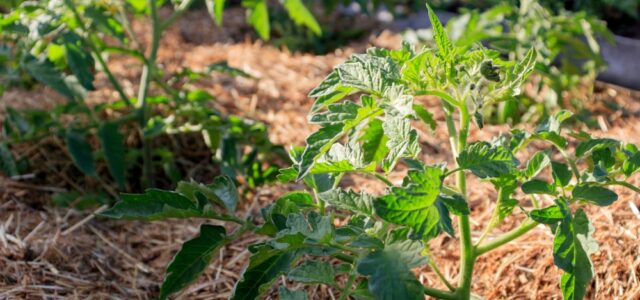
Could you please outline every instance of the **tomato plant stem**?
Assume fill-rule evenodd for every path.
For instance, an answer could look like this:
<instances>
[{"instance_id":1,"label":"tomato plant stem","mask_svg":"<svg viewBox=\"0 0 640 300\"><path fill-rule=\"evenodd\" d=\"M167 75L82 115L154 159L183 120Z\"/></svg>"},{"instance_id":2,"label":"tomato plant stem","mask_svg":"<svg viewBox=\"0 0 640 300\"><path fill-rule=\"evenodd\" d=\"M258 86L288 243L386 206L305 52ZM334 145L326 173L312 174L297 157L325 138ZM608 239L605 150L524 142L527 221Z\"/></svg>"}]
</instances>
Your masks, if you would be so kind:
<instances>
[{"instance_id":1,"label":"tomato plant stem","mask_svg":"<svg viewBox=\"0 0 640 300\"><path fill-rule=\"evenodd\" d=\"M476 247L475 251L475 255L478 256L482 255L490 251L518 238L537 226L539 223L536 222L530 219L527 219L518 227L512 230L497 237L490 241L482 243Z\"/></svg>"},{"instance_id":2,"label":"tomato plant stem","mask_svg":"<svg viewBox=\"0 0 640 300\"><path fill-rule=\"evenodd\" d=\"M468 215L462 215L458 217L460 236L460 247L461 251L460 264L460 275L458 285L456 292L460 299L470 299L472 275L475 259L471 237L471 231L469 217ZM466 103L462 102L459 107L460 115L460 127L457 142L457 149L456 158L466 147L468 133L470 120ZM466 199L466 176L465 172L457 172L457 187L462 194Z\"/></svg>"},{"instance_id":3,"label":"tomato plant stem","mask_svg":"<svg viewBox=\"0 0 640 300\"><path fill-rule=\"evenodd\" d=\"M150 10L150 15L152 28L151 47L149 56L144 65L142 72L139 89L137 106L138 110L140 131L143 147L143 175L147 185L152 187L155 185L153 172L152 150L149 139L145 138L142 132L146 126L149 114L147 104L147 98L151 79L153 75L161 34L161 29L157 14L157 5L155 0L148 0L147 4Z\"/></svg>"},{"instance_id":4,"label":"tomato plant stem","mask_svg":"<svg viewBox=\"0 0 640 300\"><path fill-rule=\"evenodd\" d=\"M451 292L444 291L437 289L428 287L424 287L424 294L433 297L437 299L453 300L457 299L455 294Z\"/></svg>"}]
</instances>

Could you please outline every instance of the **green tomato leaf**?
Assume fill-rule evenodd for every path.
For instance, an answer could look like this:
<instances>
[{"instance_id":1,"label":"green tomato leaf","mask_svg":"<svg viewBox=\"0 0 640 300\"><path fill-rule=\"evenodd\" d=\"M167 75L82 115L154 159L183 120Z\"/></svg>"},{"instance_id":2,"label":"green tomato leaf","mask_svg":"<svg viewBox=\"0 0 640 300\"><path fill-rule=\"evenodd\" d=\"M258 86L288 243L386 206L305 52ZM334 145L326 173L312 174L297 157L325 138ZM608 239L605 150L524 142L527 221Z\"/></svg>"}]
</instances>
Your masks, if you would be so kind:
<instances>
[{"instance_id":1,"label":"green tomato leaf","mask_svg":"<svg viewBox=\"0 0 640 300\"><path fill-rule=\"evenodd\" d=\"M117 123L108 122L104 123L98 128L97 135L101 143L107 165L112 175L120 189L124 189L126 181L126 164L125 155L124 138L120 132Z\"/></svg>"},{"instance_id":2,"label":"green tomato leaf","mask_svg":"<svg viewBox=\"0 0 640 300\"><path fill-rule=\"evenodd\" d=\"M311 169L317 157L329 150L332 144L343 134L344 124L336 124L324 127L309 136L306 140L307 146L303 153L299 168L297 180L303 179Z\"/></svg>"},{"instance_id":3,"label":"green tomato leaf","mask_svg":"<svg viewBox=\"0 0 640 300\"><path fill-rule=\"evenodd\" d=\"M413 109L418 117L429 127L432 131L436 129L437 125L432 113L426 110L423 106L416 104L414 106L413 104Z\"/></svg>"},{"instance_id":4,"label":"green tomato leaf","mask_svg":"<svg viewBox=\"0 0 640 300\"><path fill-rule=\"evenodd\" d=\"M565 216L561 208L557 205L553 205L542 209L536 209L531 211L530 216L533 220L539 223L552 225L556 224L561 221L565 218Z\"/></svg>"},{"instance_id":5,"label":"green tomato leaf","mask_svg":"<svg viewBox=\"0 0 640 300\"><path fill-rule=\"evenodd\" d=\"M265 40L270 40L270 26L268 9L267 5L266 0L242 0L242 6L248 9L248 13L247 18L247 22L252 25L260 37Z\"/></svg>"},{"instance_id":6,"label":"green tomato leaf","mask_svg":"<svg viewBox=\"0 0 640 300\"><path fill-rule=\"evenodd\" d=\"M632 175L639 170L640 170L640 151L637 151L631 155L628 159L624 161L623 166L623 170L624 174L628 177Z\"/></svg>"},{"instance_id":7,"label":"green tomato leaf","mask_svg":"<svg viewBox=\"0 0 640 300\"><path fill-rule=\"evenodd\" d=\"M421 171L413 170L409 171L407 179L408 183L402 187L392 187L390 193L377 199L374 202L375 211L382 219L395 224L407 226L413 229L413 236L418 237L429 232L437 225L440 218L438 209L434 204L440 192L442 181L443 170L438 167L428 167Z\"/></svg>"},{"instance_id":8,"label":"green tomato leaf","mask_svg":"<svg viewBox=\"0 0 640 300\"><path fill-rule=\"evenodd\" d=\"M573 218L565 201L559 201L560 207L565 216L563 220L557 228L554 243L554 263L565 272L561 277L561 288L563 293L564 299L569 299L576 300L584 298L588 286L593 277L593 268L589 256L597 251L598 247L596 242L592 238L594 229L588 220L585 214L580 208Z\"/></svg>"},{"instance_id":9,"label":"green tomato leaf","mask_svg":"<svg viewBox=\"0 0 640 300\"><path fill-rule=\"evenodd\" d=\"M208 10L210 14L213 18L217 26L222 26L224 8L225 4L225 0L206 0L206 5Z\"/></svg>"},{"instance_id":10,"label":"green tomato leaf","mask_svg":"<svg viewBox=\"0 0 640 300\"><path fill-rule=\"evenodd\" d=\"M427 3L427 7L429 19L433 28L434 36L434 40L437 47L444 60L448 61L454 49L452 43L449 38L443 26L435 12L431 8Z\"/></svg>"},{"instance_id":11,"label":"green tomato leaf","mask_svg":"<svg viewBox=\"0 0 640 300\"><path fill-rule=\"evenodd\" d=\"M310 92L308 96L313 98L317 98L312 107L311 113L315 113L331 104L336 102L342 99L351 93L353 89L352 87L347 87L340 84L340 77L337 71L338 70L334 70L315 88Z\"/></svg>"},{"instance_id":12,"label":"green tomato leaf","mask_svg":"<svg viewBox=\"0 0 640 300\"><path fill-rule=\"evenodd\" d=\"M267 291L279 276L287 273L290 269L292 265L297 259L298 255L296 252L273 249L267 246L262 246L250 257L250 261L248 266L243 273L241 278L236 284L230 298L232 300L252 300L257 299Z\"/></svg>"},{"instance_id":13,"label":"green tomato leaf","mask_svg":"<svg viewBox=\"0 0 640 300\"><path fill-rule=\"evenodd\" d=\"M75 43L71 42L67 42L64 46L65 52L65 56L70 69L73 73L78 79L80 84L87 90L94 90L95 88L93 84L94 76L91 69L93 66L94 61L90 54L84 51Z\"/></svg>"},{"instance_id":14,"label":"green tomato leaf","mask_svg":"<svg viewBox=\"0 0 640 300\"><path fill-rule=\"evenodd\" d=\"M237 205L239 196L238 196L236 187L232 179L227 176L219 176L214 179L212 183L208 185L192 182L179 182L176 191L189 198L194 202L198 202L200 195L205 197L210 202L225 207L228 212L234 213Z\"/></svg>"},{"instance_id":15,"label":"green tomato leaf","mask_svg":"<svg viewBox=\"0 0 640 300\"><path fill-rule=\"evenodd\" d=\"M557 195L556 187L553 185L546 182L542 180L537 179L533 179L522 184L522 191L526 194L540 194Z\"/></svg>"},{"instance_id":16,"label":"green tomato leaf","mask_svg":"<svg viewBox=\"0 0 640 300\"><path fill-rule=\"evenodd\" d=\"M536 133L548 132L552 132L557 134L561 134L560 133L562 123L574 115L572 112L566 110L562 110L552 116L547 117L535 130Z\"/></svg>"},{"instance_id":17,"label":"green tomato leaf","mask_svg":"<svg viewBox=\"0 0 640 300\"><path fill-rule=\"evenodd\" d=\"M549 156L546 152L542 151L537 151L527 163L526 169L524 171L525 176L530 179L536 176L545 168L551 163Z\"/></svg>"},{"instance_id":18,"label":"green tomato leaf","mask_svg":"<svg viewBox=\"0 0 640 300\"><path fill-rule=\"evenodd\" d=\"M7 143L1 142L0 145L0 170L8 176L15 176L19 175L18 169L15 161L12 154L6 144Z\"/></svg>"},{"instance_id":19,"label":"green tomato leaf","mask_svg":"<svg viewBox=\"0 0 640 300\"><path fill-rule=\"evenodd\" d=\"M284 0L283 5L287 11L290 17L296 24L305 26L311 30L315 35L320 36L322 33L320 26L315 19L313 15L306 7L301 0Z\"/></svg>"},{"instance_id":20,"label":"green tomato leaf","mask_svg":"<svg viewBox=\"0 0 640 300\"><path fill-rule=\"evenodd\" d=\"M376 95L382 95L391 84L400 78L399 67L391 58L375 56L364 54L355 54L346 62L335 67L340 80L341 85L353 88Z\"/></svg>"},{"instance_id":21,"label":"green tomato leaf","mask_svg":"<svg viewBox=\"0 0 640 300\"><path fill-rule=\"evenodd\" d=\"M583 183L578 185L573 189L572 194L573 198L575 199L589 202L599 206L606 206L610 205L618 199L618 195L614 192L607 188L587 183Z\"/></svg>"},{"instance_id":22,"label":"green tomato leaf","mask_svg":"<svg viewBox=\"0 0 640 300\"><path fill-rule=\"evenodd\" d=\"M616 140L607 138L598 138L594 139L590 139L579 144L576 148L576 152L575 154L578 159L594 151L605 148L612 147L619 147L620 142Z\"/></svg>"},{"instance_id":23,"label":"green tomato leaf","mask_svg":"<svg viewBox=\"0 0 640 300\"><path fill-rule=\"evenodd\" d=\"M319 194L318 197L329 205L341 209L350 211L356 214L360 214L366 216L371 216L373 213L373 196L370 195L364 192L357 193L351 190L333 189Z\"/></svg>"},{"instance_id":24,"label":"green tomato leaf","mask_svg":"<svg viewBox=\"0 0 640 300\"><path fill-rule=\"evenodd\" d=\"M279 292L280 300L307 300L308 298L307 294L305 290L290 290L282 286L279 287Z\"/></svg>"},{"instance_id":25,"label":"green tomato leaf","mask_svg":"<svg viewBox=\"0 0 640 300\"><path fill-rule=\"evenodd\" d=\"M89 176L95 176L97 175L95 166L93 158L93 151L84 134L74 129L71 128L66 131L65 139L67 146L69 152L75 165L84 173Z\"/></svg>"},{"instance_id":26,"label":"green tomato leaf","mask_svg":"<svg viewBox=\"0 0 640 300\"><path fill-rule=\"evenodd\" d=\"M554 181L557 186L565 187L566 186L570 183L572 176L573 178L573 174L569 169L569 167L565 164L553 161L551 162L552 166L552 174Z\"/></svg>"},{"instance_id":27,"label":"green tomato leaf","mask_svg":"<svg viewBox=\"0 0 640 300\"><path fill-rule=\"evenodd\" d=\"M383 126L383 122L377 119L375 119L370 122L368 127L364 132L360 139L362 142L362 146L364 153L364 160L367 162L381 162L390 150L386 145L389 139L384 133Z\"/></svg>"},{"instance_id":28,"label":"green tomato leaf","mask_svg":"<svg viewBox=\"0 0 640 300\"><path fill-rule=\"evenodd\" d=\"M38 59L29 55L25 59L22 63L26 71L35 79L41 83L50 87L62 95L67 97L71 101L75 101L76 95L68 85L63 74L54 68L56 67L48 60L44 57Z\"/></svg>"},{"instance_id":29,"label":"green tomato leaf","mask_svg":"<svg viewBox=\"0 0 640 300\"><path fill-rule=\"evenodd\" d=\"M162 284L160 291L160 299L166 299L169 295L181 290L200 276L203 271L205 270L220 248L227 242L225 229L221 226L203 224L200 228L200 235L197 237L184 243L167 268L167 274Z\"/></svg>"},{"instance_id":30,"label":"green tomato leaf","mask_svg":"<svg viewBox=\"0 0 640 300\"><path fill-rule=\"evenodd\" d=\"M410 270L410 268L426 263L427 258L419 255L422 248L421 242L406 240L401 242L397 241L388 245L382 250L372 252L358 261L357 270L361 275L368 276L368 288L375 298L381 300L388 300L403 299L410 300L416 299L424 300L423 287L421 284Z\"/></svg>"},{"instance_id":31,"label":"green tomato leaf","mask_svg":"<svg viewBox=\"0 0 640 300\"><path fill-rule=\"evenodd\" d=\"M144 194L121 194L121 200L109 209L101 213L102 216L118 219L125 219L150 221L174 218L184 219L185 218L210 218L220 216L212 210L212 206L201 202L197 203L180 193L155 189L147 189Z\"/></svg>"},{"instance_id":32,"label":"green tomato leaf","mask_svg":"<svg viewBox=\"0 0 640 300\"><path fill-rule=\"evenodd\" d=\"M289 280L310 284L325 284L331 286L335 285L335 278L336 274L331 264L327 262L315 260L307 260L289 272L287 276Z\"/></svg>"},{"instance_id":33,"label":"green tomato leaf","mask_svg":"<svg viewBox=\"0 0 640 300\"><path fill-rule=\"evenodd\" d=\"M470 209L466 200L462 196L458 194L451 195L439 194L438 199L444 204L448 210L455 215L461 216L462 215L470 215Z\"/></svg>"},{"instance_id":34,"label":"green tomato leaf","mask_svg":"<svg viewBox=\"0 0 640 300\"><path fill-rule=\"evenodd\" d=\"M398 160L402 157L408 154L408 156L415 156L419 150L419 147L417 137L417 132L411 128L410 120L400 116L388 116L387 120L382 125L385 136L388 138L386 146L389 150L383 162L383 169L387 172L393 170Z\"/></svg>"},{"instance_id":35,"label":"green tomato leaf","mask_svg":"<svg viewBox=\"0 0 640 300\"><path fill-rule=\"evenodd\" d=\"M486 142L477 142L472 144L459 155L457 159L459 167L472 171L477 176L481 178L493 178L512 173L518 163L518 161L508 149L502 146L492 145Z\"/></svg>"}]
</instances>

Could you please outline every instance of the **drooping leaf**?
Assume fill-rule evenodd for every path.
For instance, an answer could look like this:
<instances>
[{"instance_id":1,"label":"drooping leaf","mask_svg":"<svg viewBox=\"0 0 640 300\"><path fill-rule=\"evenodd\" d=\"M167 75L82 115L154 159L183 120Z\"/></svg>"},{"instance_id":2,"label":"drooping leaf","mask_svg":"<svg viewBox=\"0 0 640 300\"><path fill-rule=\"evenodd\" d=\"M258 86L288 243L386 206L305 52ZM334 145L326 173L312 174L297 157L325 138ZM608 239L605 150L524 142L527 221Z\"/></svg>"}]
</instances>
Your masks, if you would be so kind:
<instances>
[{"instance_id":1,"label":"drooping leaf","mask_svg":"<svg viewBox=\"0 0 640 300\"><path fill-rule=\"evenodd\" d=\"M209 206L200 207L185 195L175 192L156 189L147 189L144 194L121 194L121 200L109 209L100 214L104 216L119 219L130 219L150 221L174 218L208 218L218 216Z\"/></svg>"},{"instance_id":2,"label":"drooping leaf","mask_svg":"<svg viewBox=\"0 0 640 300\"><path fill-rule=\"evenodd\" d=\"M481 178L494 177L498 177L502 175L510 174L514 170L518 163L517 159L513 155L509 150L502 146L492 145L486 142L477 142L472 144L459 155L457 159L458 165L462 168L469 170L477 176Z\"/></svg>"},{"instance_id":3,"label":"drooping leaf","mask_svg":"<svg viewBox=\"0 0 640 300\"><path fill-rule=\"evenodd\" d=\"M370 253L358 261L357 269L359 273L368 277L368 283L369 291L373 294L376 299L385 300L405 299L410 300L416 299L424 300L423 287L421 284L410 270L410 268L426 263L427 258L423 257L419 254L422 249L421 242L406 240L402 242L398 241L390 244L382 250L375 251Z\"/></svg>"},{"instance_id":4,"label":"drooping leaf","mask_svg":"<svg viewBox=\"0 0 640 300\"><path fill-rule=\"evenodd\" d=\"M80 83L85 89L90 90L94 90L95 88L93 84L94 76L91 69L93 66L93 60L89 53L84 51L75 43L71 42L67 42L64 46L65 52L65 56L70 69L73 73L78 79Z\"/></svg>"},{"instance_id":5,"label":"drooping leaf","mask_svg":"<svg viewBox=\"0 0 640 300\"><path fill-rule=\"evenodd\" d=\"M470 215L470 209L467 202L461 195L457 194L450 196L451 195L439 194L438 199L442 201L449 211L454 214L459 216L462 215Z\"/></svg>"},{"instance_id":6,"label":"drooping leaf","mask_svg":"<svg viewBox=\"0 0 640 300\"><path fill-rule=\"evenodd\" d=\"M220 247L224 245L226 241L226 230L221 226L203 224L200 228L200 235L197 237L184 243L167 268L167 274L162 284L160 291L160 299L166 299L169 295L181 290L200 276L202 272L206 269L211 261L215 256Z\"/></svg>"},{"instance_id":7,"label":"drooping leaf","mask_svg":"<svg viewBox=\"0 0 640 300\"><path fill-rule=\"evenodd\" d=\"M586 293L586 290L593 277L593 268L589 256L595 252L598 248L597 244L592 238L594 229L588 220L585 214L580 208L573 217L565 202L560 201L561 207L565 219L557 227L554 242L554 263L564 271L561 277L561 287L564 298L574 300L583 299Z\"/></svg>"},{"instance_id":8,"label":"drooping leaf","mask_svg":"<svg viewBox=\"0 0 640 300\"><path fill-rule=\"evenodd\" d=\"M310 284L319 284L334 285L336 273L333 267L330 263L322 261L314 260L307 260L289 272L287 276L289 280Z\"/></svg>"},{"instance_id":9,"label":"drooping leaf","mask_svg":"<svg viewBox=\"0 0 640 300\"><path fill-rule=\"evenodd\" d=\"M69 152L75 165L84 173L89 176L96 176L96 170L93 158L93 153L92 149L90 145L86 140L84 134L74 129L70 128L71 129L66 130L65 141Z\"/></svg>"},{"instance_id":10,"label":"drooping leaf","mask_svg":"<svg viewBox=\"0 0 640 300\"><path fill-rule=\"evenodd\" d=\"M296 24L305 26L311 30L314 34L319 35L323 34L319 24L315 19L312 13L309 11L301 0L284 0L283 5L286 10L291 18Z\"/></svg>"},{"instance_id":11,"label":"drooping leaf","mask_svg":"<svg viewBox=\"0 0 640 300\"><path fill-rule=\"evenodd\" d=\"M107 165L112 175L120 189L124 189L126 180L126 166L125 155L124 138L118 129L117 123L107 122L104 123L98 128L97 135L100 141Z\"/></svg>"},{"instance_id":12,"label":"drooping leaf","mask_svg":"<svg viewBox=\"0 0 640 300\"><path fill-rule=\"evenodd\" d=\"M614 192L609 189L600 186L587 183L582 183L573 188L572 195L574 199L586 201L594 204L600 206L606 206L610 205L618 199L618 195Z\"/></svg>"},{"instance_id":13,"label":"drooping leaf","mask_svg":"<svg viewBox=\"0 0 640 300\"><path fill-rule=\"evenodd\" d=\"M62 95L67 97L70 101L75 101L76 97L73 91L69 87L65 81L64 75L60 71L56 70L54 65L44 57L38 59L32 56L28 56L23 63L25 69L29 74L31 76L43 84L49 86Z\"/></svg>"},{"instance_id":14,"label":"drooping leaf","mask_svg":"<svg viewBox=\"0 0 640 300\"><path fill-rule=\"evenodd\" d=\"M405 186L401 187L393 187L389 193L375 200L374 205L376 213L383 219L389 222L400 225L408 226L414 230L414 236L418 237L427 232L429 232L438 224L439 218L439 213L437 207L433 205L440 193L443 171L440 167L428 167L421 171L413 170L408 172L409 183Z\"/></svg>"},{"instance_id":15,"label":"drooping leaf","mask_svg":"<svg viewBox=\"0 0 640 300\"><path fill-rule=\"evenodd\" d=\"M241 279L235 284L230 300L253 300L258 298L266 292L280 275L285 274L290 270L292 264L296 261L298 254L294 251L284 251L271 248L267 246L261 246L250 258L249 264L243 273Z\"/></svg>"},{"instance_id":16,"label":"drooping leaf","mask_svg":"<svg viewBox=\"0 0 640 300\"><path fill-rule=\"evenodd\" d=\"M338 208L350 211L356 214L361 214L367 216L373 215L373 196L363 192L357 193L351 190L333 189L317 195L321 200L326 202L329 206L334 206Z\"/></svg>"}]
</instances>

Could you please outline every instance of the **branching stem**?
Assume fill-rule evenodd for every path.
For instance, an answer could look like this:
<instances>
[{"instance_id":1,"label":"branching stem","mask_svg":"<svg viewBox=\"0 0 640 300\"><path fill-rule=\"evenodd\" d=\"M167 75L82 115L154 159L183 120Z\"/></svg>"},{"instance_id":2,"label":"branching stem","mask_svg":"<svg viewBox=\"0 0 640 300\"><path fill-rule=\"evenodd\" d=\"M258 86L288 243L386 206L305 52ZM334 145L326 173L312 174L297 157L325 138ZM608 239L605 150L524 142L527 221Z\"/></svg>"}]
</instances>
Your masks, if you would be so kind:
<instances>
[{"instance_id":1,"label":"branching stem","mask_svg":"<svg viewBox=\"0 0 640 300\"><path fill-rule=\"evenodd\" d=\"M514 240L523 235L534 228L539 224L531 219L526 219L520 226L491 240L480 244L476 247L475 251L475 255L478 256L482 255L492 250L510 242Z\"/></svg>"}]
</instances>

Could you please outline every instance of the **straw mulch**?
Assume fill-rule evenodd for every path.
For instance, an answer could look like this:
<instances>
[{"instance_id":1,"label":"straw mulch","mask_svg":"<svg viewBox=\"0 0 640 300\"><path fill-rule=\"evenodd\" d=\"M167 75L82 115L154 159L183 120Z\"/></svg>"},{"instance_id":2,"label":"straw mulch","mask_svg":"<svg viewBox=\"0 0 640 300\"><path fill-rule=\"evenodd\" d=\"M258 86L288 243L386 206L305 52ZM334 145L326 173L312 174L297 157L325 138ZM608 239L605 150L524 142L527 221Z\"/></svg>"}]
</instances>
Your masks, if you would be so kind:
<instances>
[{"instance_id":1,"label":"straw mulch","mask_svg":"<svg viewBox=\"0 0 640 300\"><path fill-rule=\"evenodd\" d=\"M200 220L157 222L119 222L88 217L91 212L54 208L50 205L50 196L61 189L59 179L34 181L0 178L0 299L152 299L157 297L165 267L183 242L197 235ZM188 66L196 69L221 59L256 76L258 80L218 76L200 83L218 98L214 104L225 111L259 119L269 124L272 141L286 145L301 145L313 128L305 120L311 101L306 95L330 70L332 66L369 45L398 46L399 35L385 32L326 55L294 54L249 40L232 42L232 33L214 28L202 12L191 12L165 38L159 60L169 68ZM551 251L552 235L548 228L540 226L519 240L480 258L475 268L473 290L487 299L561 299L558 282L560 273L554 265ZM590 299L640 299L640 211L640 199L629 191L618 189L621 198L609 208L589 208L587 212L596 229L595 237L600 243L600 250L592 256L597 277L589 291ZM248 260L247 245L259 241L260 237L248 235L225 247L203 276L179 297L183 299L223 299L228 297ZM640 102L630 92L600 85L596 98L618 103L625 110L613 111L602 105L594 106L600 128L595 130L596 135L614 137L638 144L640 140ZM477 238L490 216L496 194L485 185L473 180L469 183L473 232ZM49 107L63 100L48 89L33 91L8 91L0 100L0 106ZM453 280L457 277L459 253L457 239L442 236L429 243L444 275ZM258 209L298 185L258 188L240 207L240 214L259 216ZM420 131L426 162L447 160L449 151L444 132L441 127L434 134L425 129ZM129 79L124 88L132 95L139 69L129 67L130 61L115 58L110 61L116 76ZM114 96L104 78L98 77L100 91L91 94L90 102L111 101ZM323 286L309 287L310 299L334 299L339 293ZM432 271L425 267L415 270L423 284L442 287ZM508 130L503 126L488 126L481 132L474 130L470 139L483 139ZM348 178L358 188L380 190L380 185L361 178ZM516 226L518 219L511 216L492 236ZM426 105L436 107L435 99L421 99ZM148 29L136 22L136 31L143 33ZM434 107L437 118L442 121L442 112ZM635 177L632 183L640 186L640 178ZM195 37L186 34L199 28ZM46 174L52 170L35 170ZM232 17L224 22L235 22ZM392 179L401 180L401 174Z\"/></svg>"}]
</instances>

